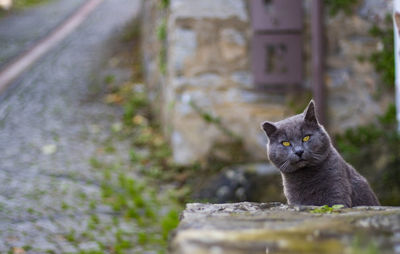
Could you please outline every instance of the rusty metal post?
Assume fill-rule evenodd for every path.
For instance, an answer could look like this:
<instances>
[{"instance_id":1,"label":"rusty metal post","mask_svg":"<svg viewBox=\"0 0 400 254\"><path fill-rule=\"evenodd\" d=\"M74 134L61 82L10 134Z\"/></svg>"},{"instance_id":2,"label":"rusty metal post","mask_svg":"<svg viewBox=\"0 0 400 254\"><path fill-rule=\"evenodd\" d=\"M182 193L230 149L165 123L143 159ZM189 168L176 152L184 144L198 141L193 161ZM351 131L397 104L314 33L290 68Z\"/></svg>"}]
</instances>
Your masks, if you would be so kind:
<instances>
[{"instance_id":1,"label":"rusty metal post","mask_svg":"<svg viewBox=\"0 0 400 254\"><path fill-rule=\"evenodd\" d=\"M323 0L313 0L312 5L312 15L311 19L312 33L312 77L313 95L316 105L318 117L319 121L323 124L327 124L326 119L326 105L324 83L324 69L325 65L324 58L324 37L323 30L324 26L323 5Z\"/></svg>"}]
</instances>

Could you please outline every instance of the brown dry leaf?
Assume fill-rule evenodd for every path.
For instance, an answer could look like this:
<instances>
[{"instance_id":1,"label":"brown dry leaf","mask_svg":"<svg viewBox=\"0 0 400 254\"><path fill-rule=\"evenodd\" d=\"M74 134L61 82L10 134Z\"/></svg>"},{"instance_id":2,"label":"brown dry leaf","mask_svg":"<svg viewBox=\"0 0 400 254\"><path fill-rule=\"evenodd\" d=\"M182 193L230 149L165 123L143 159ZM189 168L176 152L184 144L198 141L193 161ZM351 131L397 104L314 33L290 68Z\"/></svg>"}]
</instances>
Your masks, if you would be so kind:
<instances>
[{"instance_id":1,"label":"brown dry leaf","mask_svg":"<svg viewBox=\"0 0 400 254\"><path fill-rule=\"evenodd\" d=\"M104 154L104 148L100 147L96 149L96 153L99 154Z\"/></svg>"},{"instance_id":2,"label":"brown dry leaf","mask_svg":"<svg viewBox=\"0 0 400 254\"><path fill-rule=\"evenodd\" d=\"M144 159L140 160L140 163L144 166L148 165L150 162L150 160L148 159Z\"/></svg>"},{"instance_id":3,"label":"brown dry leaf","mask_svg":"<svg viewBox=\"0 0 400 254\"><path fill-rule=\"evenodd\" d=\"M129 94L131 92L134 85L132 82L126 82L122 84L121 89L120 88L121 93L125 94Z\"/></svg>"},{"instance_id":4,"label":"brown dry leaf","mask_svg":"<svg viewBox=\"0 0 400 254\"><path fill-rule=\"evenodd\" d=\"M105 98L105 102L109 104L113 103L120 104L124 101L123 97L117 94L108 94Z\"/></svg>"},{"instance_id":5,"label":"brown dry leaf","mask_svg":"<svg viewBox=\"0 0 400 254\"><path fill-rule=\"evenodd\" d=\"M132 118L132 123L136 125L146 125L148 122L148 120L144 117L140 115L137 115Z\"/></svg>"},{"instance_id":6,"label":"brown dry leaf","mask_svg":"<svg viewBox=\"0 0 400 254\"><path fill-rule=\"evenodd\" d=\"M187 177L188 179L189 174L187 173L180 173L176 175L174 176L176 177L174 177L176 181L182 182L186 181Z\"/></svg>"},{"instance_id":7,"label":"brown dry leaf","mask_svg":"<svg viewBox=\"0 0 400 254\"><path fill-rule=\"evenodd\" d=\"M156 146L161 146L164 142L164 140L162 136L160 135L156 135L153 139L153 144Z\"/></svg>"},{"instance_id":8,"label":"brown dry leaf","mask_svg":"<svg viewBox=\"0 0 400 254\"><path fill-rule=\"evenodd\" d=\"M146 128L142 131L141 135L145 136L149 136L153 135L153 130L150 128Z\"/></svg>"}]
</instances>

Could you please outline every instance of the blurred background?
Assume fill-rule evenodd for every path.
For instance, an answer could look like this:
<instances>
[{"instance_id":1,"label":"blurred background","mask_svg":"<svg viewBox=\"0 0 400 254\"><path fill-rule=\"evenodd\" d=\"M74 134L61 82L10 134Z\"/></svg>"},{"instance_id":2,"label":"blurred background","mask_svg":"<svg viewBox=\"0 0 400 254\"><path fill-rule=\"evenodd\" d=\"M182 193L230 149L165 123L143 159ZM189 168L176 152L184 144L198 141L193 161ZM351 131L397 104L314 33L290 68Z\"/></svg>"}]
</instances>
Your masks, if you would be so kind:
<instances>
[{"instance_id":1,"label":"blurred background","mask_svg":"<svg viewBox=\"0 0 400 254\"><path fill-rule=\"evenodd\" d=\"M248 0L13 0L0 0L0 189L0 252L20 253L161 253L166 251L169 233L178 223L179 213L187 202L196 202L285 201L279 171L267 161L265 144L267 140L259 125L265 120L276 121L303 111L312 97L316 100L320 119L330 134L336 147L346 160L368 179L383 205L400 206L400 137L397 129L395 95L395 55L393 13L394 1L388 0Z\"/></svg>"},{"instance_id":2,"label":"blurred background","mask_svg":"<svg viewBox=\"0 0 400 254\"><path fill-rule=\"evenodd\" d=\"M350 163L369 179L384 205L398 205L399 181L399 141L396 131L393 22L391 16L393 9L392 1L310 1L258 1L174 1L165 4L167 10L159 10L157 1L147 1L144 5L144 20L142 30L145 78L155 110L162 122L164 134L169 138L175 162L184 165L199 161L214 161L208 164L215 165L215 161L232 164L234 178L229 180L223 175L213 178L220 187L223 181L232 181L231 185L240 188L239 176L256 174L256 179L273 173L271 167L265 164L265 153L266 136L260 131L259 124L265 120L276 121L303 111L312 96L320 109L319 116L333 138L337 148ZM263 192L259 197L246 196L252 200L266 199L278 200ZM257 185L250 181L241 187ZM246 191L235 189L240 193L251 194ZM213 193L206 198L214 198L218 196ZM209 190L207 178L205 190Z\"/></svg>"}]
</instances>

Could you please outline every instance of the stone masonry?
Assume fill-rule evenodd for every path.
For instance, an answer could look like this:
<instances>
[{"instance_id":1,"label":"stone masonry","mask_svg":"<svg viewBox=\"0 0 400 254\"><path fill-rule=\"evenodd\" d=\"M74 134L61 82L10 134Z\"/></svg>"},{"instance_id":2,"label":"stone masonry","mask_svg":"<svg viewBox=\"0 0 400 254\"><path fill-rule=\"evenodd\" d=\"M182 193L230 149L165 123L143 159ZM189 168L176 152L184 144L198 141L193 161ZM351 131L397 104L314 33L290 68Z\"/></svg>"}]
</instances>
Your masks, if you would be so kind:
<instances>
[{"instance_id":1,"label":"stone masonry","mask_svg":"<svg viewBox=\"0 0 400 254\"><path fill-rule=\"evenodd\" d=\"M167 9L161 9L159 1L154 0L146 0L144 4L143 17L143 33L144 67L152 101L173 149L174 160L180 164L206 160L210 155L229 160L233 156L226 152L226 147L240 136L248 161L256 161L265 160L265 145L267 140L260 128L260 123L265 120L275 121L297 112L305 106L311 97L311 49L310 18L311 0L304 0L304 28L303 32L304 82L299 85L299 89L283 91L261 91L254 86L251 71L251 61L250 57L252 34L249 2L244 0L171 0ZM382 48L379 40L370 36L368 32L373 24L382 25L385 17L391 10L391 0L362 0L354 9L351 15L340 14L333 16L326 15L327 59L326 81L329 127L330 132L340 132L350 127L375 121L376 115L384 112L392 100L392 95L383 93L377 97L377 91L383 86L371 63L367 61L359 61L360 55L368 58L371 53ZM166 72L162 74L159 67L160 52L164 46L166 51ZM167 27L167 38L162 42L156 35L164 22Z\"/></svg>"},{"instance_id":2,"label":"stone masonry","mask_svg":"<svg viewBox=\"0 0 400 254\"><path fill-rule=\"evenodd\" d=\"M246 203L216 204L188 204L181 217L181 221L170 243L170 253L175 254L225 254L258 253L262 254L269 253L308 253L400 253L400 208L388 207L360 207L348 209L339 209L331 213L312 213L316 207L302 206L289 206L278 203Z\"/></svg>"}]
</instances>

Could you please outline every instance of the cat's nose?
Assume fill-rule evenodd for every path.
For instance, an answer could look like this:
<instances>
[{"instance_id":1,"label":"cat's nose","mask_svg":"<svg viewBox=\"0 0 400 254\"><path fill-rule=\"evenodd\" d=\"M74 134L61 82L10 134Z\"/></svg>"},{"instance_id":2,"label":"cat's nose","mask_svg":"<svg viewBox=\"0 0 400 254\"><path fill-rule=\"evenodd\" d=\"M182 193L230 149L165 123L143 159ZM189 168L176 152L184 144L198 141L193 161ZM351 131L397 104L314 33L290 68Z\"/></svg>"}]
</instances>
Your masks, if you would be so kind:
<instances>
[{"instance_id":1,"label":"cat's nose","mask_svg":"<svg viewBox=\"0 0 400 254\"><path fill-rule=\"evenodd\" d=\"M301 157L304 152L304 150L298 150L294 153L299 157Z\"/></svg>"}]
</instances>

